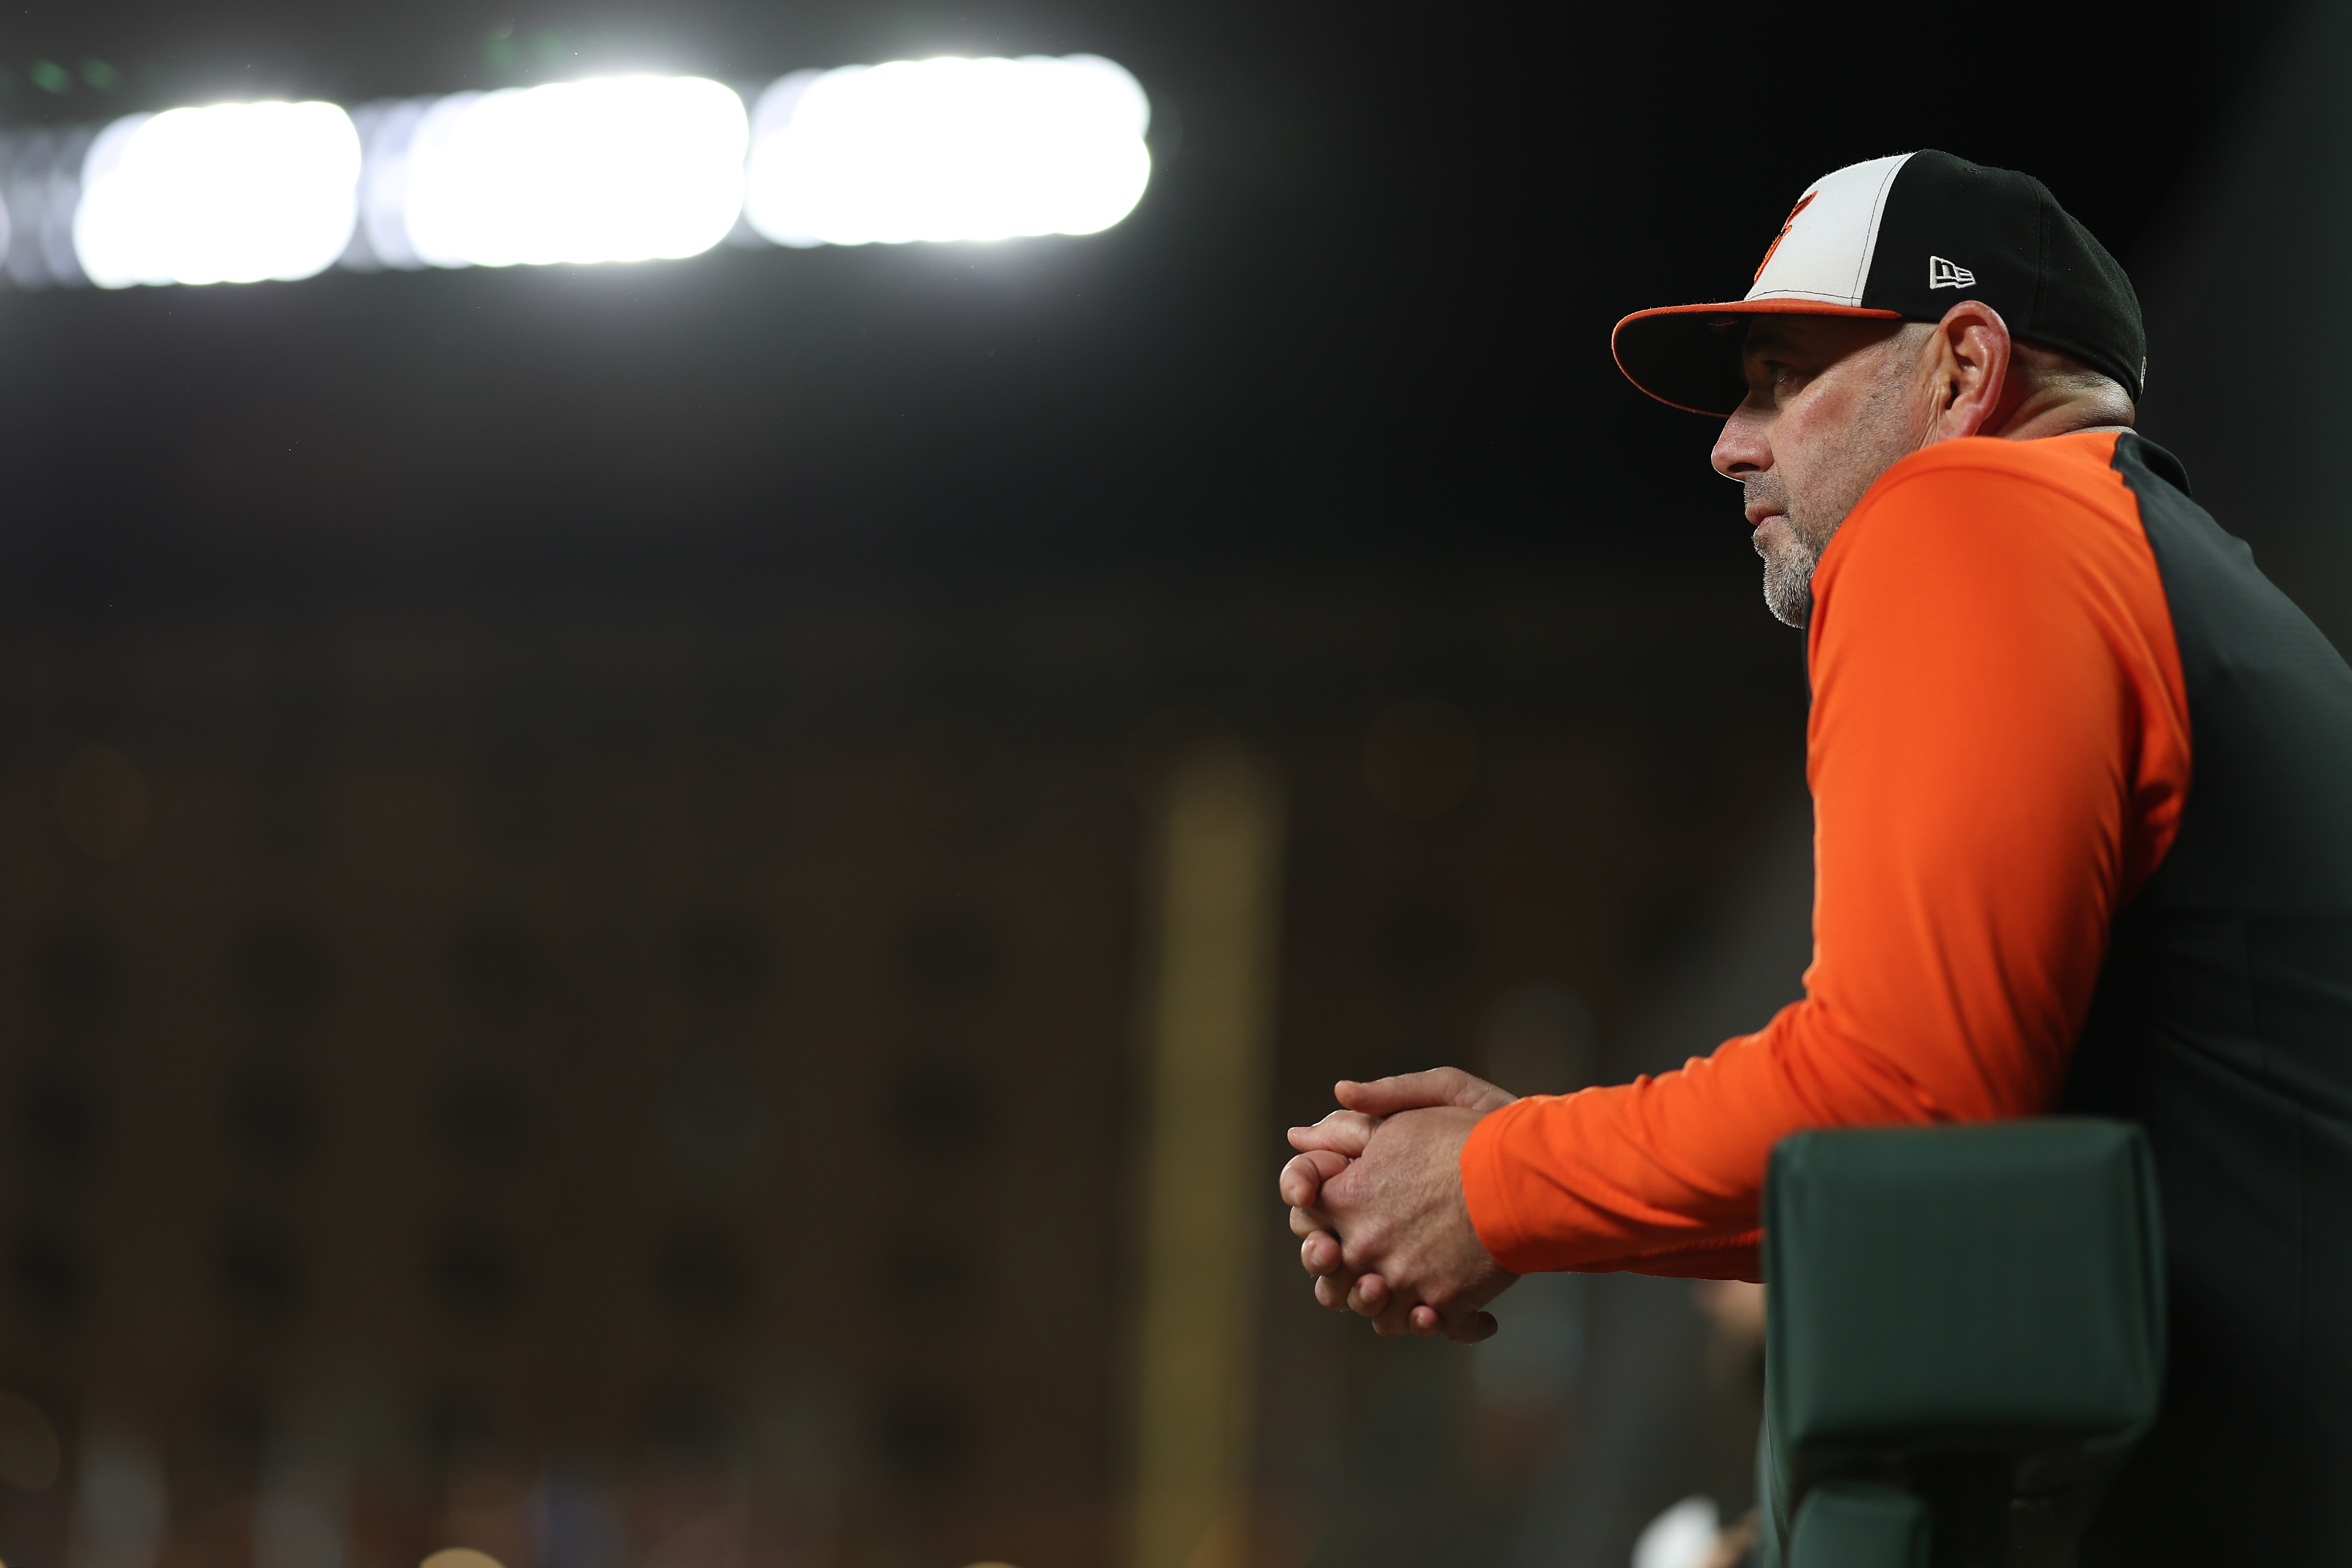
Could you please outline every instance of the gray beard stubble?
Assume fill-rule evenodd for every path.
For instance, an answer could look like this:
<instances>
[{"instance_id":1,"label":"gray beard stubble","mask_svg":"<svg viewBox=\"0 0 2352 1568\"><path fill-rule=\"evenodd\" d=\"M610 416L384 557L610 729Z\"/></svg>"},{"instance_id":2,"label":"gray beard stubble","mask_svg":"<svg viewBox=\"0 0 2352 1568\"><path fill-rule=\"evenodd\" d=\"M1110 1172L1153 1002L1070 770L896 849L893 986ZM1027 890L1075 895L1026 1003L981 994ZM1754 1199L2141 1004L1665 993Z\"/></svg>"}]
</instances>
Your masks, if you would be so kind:
<instances>
[{"instance_id":1,"label":"gray beard stubble","mask_svg":"<svg viewBox=\"0 0 2352 1568\"><path fill-rule=\"evenodd\" d=\"M1801 520L1779 474L1764 474L1744 480L1744 505L1768 505L1782 511L1784 540L1770 547L1759 532L1753 546L1764 562L1763 594L1769 612L1785 625L1801 631L1808 625L1811 605L1811 584L1818 561L1836 526L1819 532Z\"/></svg>"},{"instance_id":2,"label":"gray beard stubble","mask_svg":"<svg viewBox=\"0 0 2352 1568\"><path fill-rule=\"evenodd\" d=\"M1791 628L1803 630L1809 623L1811 605L1811 584L1822 551L1809 540L1791 517L1788 522L1790 542L1780 549L1768 551L1759 540L1757 552L1764 558L1763 595L1772 616Z\"/></svg>"}]
</instances>

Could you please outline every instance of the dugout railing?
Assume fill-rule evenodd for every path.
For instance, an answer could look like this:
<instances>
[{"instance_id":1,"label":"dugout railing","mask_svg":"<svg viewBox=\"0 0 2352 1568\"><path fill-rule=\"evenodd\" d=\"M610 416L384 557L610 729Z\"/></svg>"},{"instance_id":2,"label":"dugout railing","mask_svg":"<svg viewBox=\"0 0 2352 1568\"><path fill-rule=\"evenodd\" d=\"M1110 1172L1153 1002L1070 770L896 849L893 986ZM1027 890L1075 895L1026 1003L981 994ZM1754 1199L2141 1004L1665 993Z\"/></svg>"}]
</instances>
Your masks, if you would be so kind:
<instances>
[{"instance_id":1,"label":"dugout railing","mask_svg":"<svg viewBox=\"0 0 2352 1568\"><path fill-rule=\"evenodd\" d=\"M2153 1164L2143 1133L2126 1123L2057 1118L1959 1127L1847 1130L1794 1134L1774 1151L1766 1195L1767 1426L1759 1451L1760 1568L2064 1568L2106 1485L2157 1414L2165 1352L2162 1244Z\"/></svg>"}]
</instances>

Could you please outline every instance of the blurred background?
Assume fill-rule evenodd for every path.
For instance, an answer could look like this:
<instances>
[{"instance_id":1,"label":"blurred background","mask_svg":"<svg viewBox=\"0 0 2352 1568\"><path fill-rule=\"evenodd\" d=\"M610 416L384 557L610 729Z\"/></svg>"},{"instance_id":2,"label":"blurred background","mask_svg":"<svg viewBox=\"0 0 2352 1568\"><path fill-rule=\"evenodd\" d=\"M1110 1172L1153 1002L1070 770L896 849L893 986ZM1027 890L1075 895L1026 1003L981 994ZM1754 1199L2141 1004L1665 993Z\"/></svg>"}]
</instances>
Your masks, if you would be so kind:
<instances>
[{"instance_id":1,"label":"blurred background","mask_svg":"<svg viewBox=\"0 0 2352 1568\"><path fill-rule=\"evenodd\" d=\"M703 75L753 93L793 69L934 56L1104 55L1150 95L1150 187L1103 233L982 243L719 247L678 262L328 273L297 283L0 292L0 1556L19 1568L1615 1568L1678 1499L1745 1509L1759 1377L1745 1303L1645 1278L1538 1278L1504 1298L1491 1344L1391 1343L1313 1306L1272 1190L1284 1127L1324 1113L1332 1080L1456 1061L1521 1091L1557 1091L1676 1064L1797 995L1811 896L1801 641L1769 618L1706 422L1647 402L1610 364L1608 327L1642 305L1738 296L1793 197L1832 167L1923 144L2037 174L2134 271L2150 315L2149 430L2340 647L2352 633L2352 557L2335 463L2352 223L2352 17L2271 0L2128 22L2095 8L1959 21L1951 12L1345 7L1324 0L320 4L95 1L0 17L0 125L61 132L173 105L285 97L345 103L626 72Z\"/></svg>"}]
</instances>

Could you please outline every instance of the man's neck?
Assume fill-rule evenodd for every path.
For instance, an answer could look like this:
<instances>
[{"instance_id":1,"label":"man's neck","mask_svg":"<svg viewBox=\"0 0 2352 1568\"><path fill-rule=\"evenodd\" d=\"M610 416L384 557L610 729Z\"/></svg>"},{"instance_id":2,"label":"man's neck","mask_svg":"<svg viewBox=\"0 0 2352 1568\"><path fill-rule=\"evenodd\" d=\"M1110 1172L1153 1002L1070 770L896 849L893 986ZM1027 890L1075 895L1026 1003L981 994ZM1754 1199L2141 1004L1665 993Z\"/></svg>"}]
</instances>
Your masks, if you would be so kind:
<instances>
[{"instance_id":1,"label":"man's neck","mask_svg":"<svg viewBox=\"0 0 2352 1568\"><path fill-rule=\"evenodd\" d=\"M1980 433L2011 440L2029 440L2078 433L2116 432L2131 429L2135 411L2119 388L2112 385L2094 391L2063 391L2039 390L2028 393L2004 417Z\"/></svg>"}]
</instances>

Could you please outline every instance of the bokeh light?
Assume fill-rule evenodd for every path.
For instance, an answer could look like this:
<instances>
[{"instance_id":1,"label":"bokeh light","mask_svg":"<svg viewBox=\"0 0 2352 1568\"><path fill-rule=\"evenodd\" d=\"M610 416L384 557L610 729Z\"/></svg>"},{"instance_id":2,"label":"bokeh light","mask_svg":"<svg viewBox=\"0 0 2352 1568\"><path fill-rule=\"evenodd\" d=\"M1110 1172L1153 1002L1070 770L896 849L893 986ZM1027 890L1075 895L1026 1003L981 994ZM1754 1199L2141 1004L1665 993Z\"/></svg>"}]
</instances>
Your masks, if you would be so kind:
<instances>
[{"instance_id":1,"label":"bokeh light","mask_svg":"<svg viewBox=\"0 0 2352 1568\"><path fill-rule=\"evenodd\" d=\"M351 120L341 108L324 102L259 102L171 110L118 120L100 133L87 155L73 226L74 254L91 281L110 289L138 284L241 282L310 278L331 265L345 248L354 223L362 148Z\"/></svg>"},{"instance_id":2,"label":"bokeh light","mask_svg":"<svg viewBox=\"0 0 2352 1568\"><path fill-rule=\"evenodd\" d=\"M796 74L772 85L756 110L744 216L756 233L790 246L967 240L1097 232L1121 220L1139 202L1150 177L1149 102L1141 88L1126 69L1097 56L1059 58L944 58Z\"/></svg>"},{"instance_id":3,"label":"bokeh light","mask_svg":"<svg viewBox=\"0 0 2352 1568\"><path fill-rule=\"evenodd\" d=\"M310 278L340 261L352 270L679 259L709 249L730 233L793 247L1098 233L1131 212L1150 179L1150 101L1132 75L1108 58L941 58L797 72L771 85L750 115L733 89L709 79L635 76L374 102L350 112L327 102L236 103L129 116L97 131L28 132L7 138L0 239L9 273L20 286L240 282Z\"/></svg>"},{"instance_id":4,"label":"bokeh light","mask_svg":"<svg viewBox=\"0 0 2352 1568\"><path fill-rule=\"evenodd\" d=\"M731 89L705 79L631 77L446 97L418 117L403 150L398 193L379 197L371 180L371 201L398 200L405 243L418 259L436 266L617 262L688 257L711 247L734 226L740 210L749 125L741 101Z\"/></svg>"}]
</instances>

